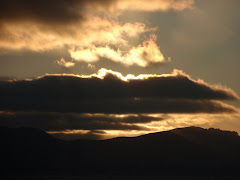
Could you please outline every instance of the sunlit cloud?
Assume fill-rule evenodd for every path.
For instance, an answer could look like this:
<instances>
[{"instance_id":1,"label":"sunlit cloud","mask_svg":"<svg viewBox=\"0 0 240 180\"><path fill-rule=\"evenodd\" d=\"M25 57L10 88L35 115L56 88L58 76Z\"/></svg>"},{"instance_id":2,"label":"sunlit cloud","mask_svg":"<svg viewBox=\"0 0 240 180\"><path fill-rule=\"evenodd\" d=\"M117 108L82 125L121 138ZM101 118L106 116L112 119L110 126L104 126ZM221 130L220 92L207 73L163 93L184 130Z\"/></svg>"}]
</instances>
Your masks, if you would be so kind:
<instances>
[{"instance_id":1,"label":"sunlit cloud","mask_svg":"<svg viewBox=\"0 0 240 180\"><path fill-rule=\"evenodd\" d=\"M69 52L72 58L77 61L81 61L89 63L93 63L100 60L102 58L106 58L112 61L116 62L121 63L128 66L135 65L142 66L140 67L145 67L149 65L149 64L160 63L164 63L170 61L165 59L158 46L155 42L156 42L156 37L157 36L153 35L149 38L149 40L144 41L142 45L141 44L136 47L132 47L128 52L124 52L119 49L118 50L114 50L114 49L108 46L102 47L91 46L91 47L86 49L82 48L74 49L69 49Z\"/></svg>"},{"instance_id":2,"label":"sunlit cloud","mask_svg":"<svg viewBox=\"0 0 240 180\"><path fill-rule=\"evenodd\" d=\"M70 61L68 62L66 62L64 58L59 59L61 60L56 60L56 63L61 66L66 68L70 68L75 66L75 63Z\"/></svg>"},{"instance_id":3,"label":"sunlit cloud","mask_svg":"<svg viewBox=\"0 0 240 180\"><path fill-rule=\"evenodd\" d=\"M155 11L182 10L192 8L194 4L194 0L160 0L142 1L109 0L100 2L96 0L88 1L83 0L77 1L70 1L66 2L54 0L45 4L33 4L26 1L17 1L16 0L3 2L0 9L0 50L5 53L11 51L20 51L24 50L33 51L44 51L59 48L68 48L71 56L80 61L84 61L88 63L92 63L97 61L102 57L109 59L113 61L127 65L136 65L144 67L152 63L161 63L166 61L155 41L154 36L148 40L143 42L143 44L136 47L129 42L129 37L138 39L140 35L157 30L156 28L148 27L143 23L137 22L133 23L123 22L118 22L116 16L126 10L135 11ZM67 64L60 60L58 64L69 68L74 65L67 62ZM105 18L100 18L99 13L104 15ZM122 51L121 46L129 49ZM121 50L117 50L112 47L113 45Z\"/></svg>"},{"instance_id":4,"label":"sunlit cloud","mask_svg":"<svg viewBox=\"0 0 240 180\"><path fill-rule=\"evenodd\" d=\"M93 69L97 68L95 66L95 65L88 63L88 68Z\"/></svg>"},{"instance_id":5,"label":"sunlit cloud","mask_svg":"<svg viewBox=\"0 0 240 180\"><path fill-rule=\"evenodd\" d=\"M125 10L142 11L163 11L172 10L170 9L181 11L179 10L189 9L193 8L194 2L194 0L118 0L116 4L117 4L116 7L117 8L121 10Z\"/></svg>"},{"instance_id":6,"label":"sunlit cloud","mask_svg":"<svg viewBox=\"0 0 240 180\"><path fill-rule=\"evenodd\" d=\"M128 23L122 24L116 21L106 19L102 19L97 17L90 17L83 22L77 22L67 25L69 26L52 27L48 25L38 23L26 22L20 22L12 23L6 22L1 26L0 31L4 35L0 37L0 48L7 50L21 50L42 51L65 47L65 46L70 47L75 46L88 47L92 45L105 45L109 44L116 45L123 45L128 46L127 37L136 37L141 34L147 32L154 31L154 28L148 28L142 23Z\"/></svg>"},{"instance_id":7,"label":"sunlit cloud","mask_svg":"<svg viewBox=\"0 0 240 180\"><path fill-rule=\"evenodd\" d=\"M129 41L129 38L134 38L139 41L140 35L146 35L146 33L151 33L157 29L156 27L147 27L145 23L137 22L132 23L126 22L118 22L116 17L125 11L162 11L191 9L194 4L194 0L147 0L128 1L124 0L108 0L100 2L96 0L88 1L84 0L76 1L71 0L67 2L54 0L45 4L36 3L36 4L29 3L29 1L14 1L4 1L0 8L0 48L1 52L7 53L11 51L32 51L39 52L61 48L67 48L74 59L78 61L83 61L91 64L97 61L101 58L106 58L115 62L123 64L127 66L135 65L145 67L154 63L161 63L169 61L170 57L166 60L156 43L156 37L153 36L148 40L137 46ZM69 68L74 66L72 62L64 62L60 59L57 64Z\"/></svg>"}]
</instances>

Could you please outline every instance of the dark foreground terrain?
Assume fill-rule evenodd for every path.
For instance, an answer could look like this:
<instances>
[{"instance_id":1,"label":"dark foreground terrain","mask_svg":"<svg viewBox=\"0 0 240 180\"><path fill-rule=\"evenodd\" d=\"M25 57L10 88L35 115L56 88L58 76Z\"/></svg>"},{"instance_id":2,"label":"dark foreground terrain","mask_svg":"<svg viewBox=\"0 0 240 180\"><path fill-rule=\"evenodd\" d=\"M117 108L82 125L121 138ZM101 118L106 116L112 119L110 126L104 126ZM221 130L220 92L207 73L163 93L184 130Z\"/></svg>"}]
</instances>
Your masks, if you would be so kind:
<instances>
[{"instance_id":1,"label":"dark foreground terrain","mask_svg":"<svg viewBox=\"0 0 240 180\"><path fill-rule=\"evenodd\" d=\"M240 138L236 132L224 131L216 129L204 129L197 127L193 127L181 128L168 131L150 134L132 138L117 138L106 140L86 140L66 141L55 138L41 130L32 128L14 128L0 127L0 142L1 146L0 153L1 176L33 176L95 176L130 176L134 177L139 176L203 176L238 176L240 169Z\"/></svg>"}]
</instances>

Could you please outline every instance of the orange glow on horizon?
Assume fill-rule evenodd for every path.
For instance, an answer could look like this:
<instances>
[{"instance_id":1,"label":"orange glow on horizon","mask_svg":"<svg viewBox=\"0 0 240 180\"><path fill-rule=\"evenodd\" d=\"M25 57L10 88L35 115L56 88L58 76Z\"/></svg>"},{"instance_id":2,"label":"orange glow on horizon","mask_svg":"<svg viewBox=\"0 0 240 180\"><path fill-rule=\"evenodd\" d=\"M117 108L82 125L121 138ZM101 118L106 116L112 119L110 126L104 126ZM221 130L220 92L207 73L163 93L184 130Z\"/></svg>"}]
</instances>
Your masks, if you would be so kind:
<instances>
[{"instance_id":1,"label":"orange glow on horizon","mask_svg":"<svg viewBox=\"0 0 240 180\"><path fill-rule=\"evenodd\" d=\"M100 140L101 139L108 139L118 137L134 137L146 134L159 132L171 130L176 128L180 128L192 126L196 126L205 128L216 127L223 128L221 122L223 122L227 119L228 119L232 117L227 114L210 114L212 115L206 114L200 114L196 115L192 114L168 114L168 116L165 120L155 121L145 124L137 123L134 125L140 125L140 126L148 128L148 130L101 130L102 133L97 133L99 132L95 133L101 136ZM72 129L74 130L66 129L68 130L58 131L48 131L49 134L63 134L67 135L76 134L74 135L81 134L86 134L91 133L91 130L86 130ZM162 117L163 114L147 114L150 116L158 117ZM234 115L235 118L239 118L239 113L238 115ZM235 131L240 132L240 129L236 129ZM124 116L130 116L128 115L123 115ZM115 116L113 113L112 116ZM121 115L117 115L117 116L121 116Z\"/></svg>"}]
</instances>

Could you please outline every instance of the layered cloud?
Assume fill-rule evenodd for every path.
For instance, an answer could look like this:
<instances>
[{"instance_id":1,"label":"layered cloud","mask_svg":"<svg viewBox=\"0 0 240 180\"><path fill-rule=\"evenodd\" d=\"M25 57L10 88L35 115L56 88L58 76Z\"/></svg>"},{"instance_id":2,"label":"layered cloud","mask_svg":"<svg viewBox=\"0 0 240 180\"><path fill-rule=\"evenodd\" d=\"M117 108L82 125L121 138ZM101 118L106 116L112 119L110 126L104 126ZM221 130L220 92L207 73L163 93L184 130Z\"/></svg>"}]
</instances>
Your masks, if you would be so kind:
<instances>
[{"instance_id":1,"label":"layered cloud","mask_svg":"<svg viewBox=\"0 0 240 180\"><path fill-rule=\"evenodd\" d=\"M177 69L172 74L154 75L141 75L137 76L129 75L124 77L120 73L105 69L101 69L97 74L93 74L88 76L84 75L70 75L64 74L46 75L33 80L11 81L0 82L0 92L1 100L0 105L2 110L15 111L36 111L59 112L94 113L113 113L117 114L134 113L224 113L222 112L231 113L239 111L232 106L223 103L218 100L238 100L239 98L233 91L219 87L209 85L200 80L197 81L192 79L187 75Z\"/></svg>"},{"instance_id":2,"label":"layered cloud","mask_svg":"<svg viewBox=\"0 0 240 180\"><path fill-rule=\"evenodd\" d=\"M105 114L89 114L67 113L60 113L38 112L16 112L12 113L6 112L0 112L0 124L3 126L17 127L22 126L28 126L33 127L40 128L47 131L63 131L67 129L70 130L78 130L76 129L85 130L148 130L148 127L143 126L139 124L144 124L155 121L160 121L166 118L163 116L155 117L147 115L125 114L127 115Z\"/></svg>"},{"instance_id":3,"label":"layered cloud","mask_svg":"<svg viewBox=\"0 0 240 180\"><path fill-rule=\"evenodd\" d=\"M88 139L103 139L124 136L136 136L148 133L169 130L180 127L197 126L208 128L213 126L222 129L233 129L239 132L239 114L167 114L103 114L89 114L69 113L47 112L14 112L0 111L0 126L15 127L31 127L40 128L55 136L65 139L77 139L81 138ZM225 127L226 122L230 123L233 127Z\"/></svg>"},{"instance_id":4,"label":"layered cloud","mask_svg":"<svg viewBox=\"0 0 240 180\"><path fill-rule=\"evenodd\" d=\"M97 74L85 75L63 74L50 74L33 79L19 80L10 80L6 79L0 82L0 105L1 109L0 114L0 126L16 127L29 126L43 129L58 137L65 138L85 138L102 139L126 135L133 136L154 132L192 125L196 125L208 127L212 124L220 123L221 117L230 116L239 116L239 109L233 106L224 103L220 100L239 100L239 96L230 90L219 86L210 85L201 80L194 80L188 75L179 70L175 70L170 74L141 74L137 76L131 75L123 76L121 73L105 69L100 69Z\"/></svg>"},{"instance_id":5,"label":"layered cloud","mask_svg":"<svg viewBox=\"0 0 240 180\"><path fill-rule=\"evenodd\" d=\"M15 127L32 127L39 128L48 132L58 137L66 139L91 138L95 139L104 138L115 137L114 133L119 132L133 132L137 135L148 132L157 131L157 129L153 127L148 127L147 124L153 122L158 122L166 119L169 117L166 115L161 115L153 116L155 115L133 114L124 114L120 115L112 114L81 114L77 113L39 112L8 112L0 111L0 126Z\"/></svg>"}]
</instances>

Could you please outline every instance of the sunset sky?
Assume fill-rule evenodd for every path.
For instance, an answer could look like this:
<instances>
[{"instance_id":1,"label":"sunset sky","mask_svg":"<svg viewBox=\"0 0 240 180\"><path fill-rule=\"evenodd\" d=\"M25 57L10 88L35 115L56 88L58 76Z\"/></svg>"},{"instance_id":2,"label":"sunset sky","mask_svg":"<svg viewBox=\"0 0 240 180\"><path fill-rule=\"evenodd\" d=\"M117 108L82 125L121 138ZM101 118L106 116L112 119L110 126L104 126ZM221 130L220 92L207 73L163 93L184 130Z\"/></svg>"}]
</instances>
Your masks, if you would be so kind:
<instances>
[{"instance_id":1,"label":"sunset sky","mask_svg":"<svg viewBox=\"0 0 240 180\"><path fill-rule=\"evenodd\" d=\"M39 128L59 137L67 139L78 138L103 139L120 136L133 136L172 129L177 127L198 126L207 128L211 127L240 132L240 82L240 34L239 12L240 0L47 0L38 1L24 0L2 0L0 10L0 126L17 127L27 126Z\"/></svg>"}]
</instances>

